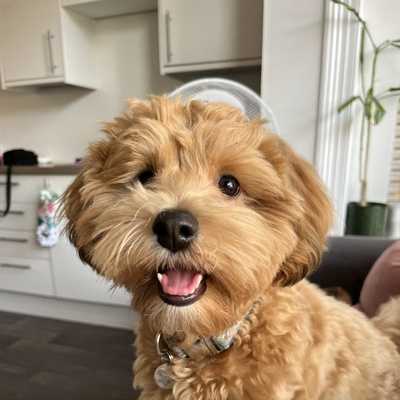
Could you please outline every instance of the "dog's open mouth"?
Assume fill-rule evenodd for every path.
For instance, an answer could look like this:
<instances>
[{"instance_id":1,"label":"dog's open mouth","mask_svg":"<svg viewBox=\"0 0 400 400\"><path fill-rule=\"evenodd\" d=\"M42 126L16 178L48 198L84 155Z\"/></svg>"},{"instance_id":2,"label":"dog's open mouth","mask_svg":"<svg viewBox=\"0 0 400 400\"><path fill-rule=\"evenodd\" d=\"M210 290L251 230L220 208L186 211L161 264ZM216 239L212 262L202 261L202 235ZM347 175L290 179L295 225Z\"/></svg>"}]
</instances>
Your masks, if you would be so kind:
<instances>
[{"instance_id":1,"label":"dog's open mouth","mask_svg":"<svg viewBox=\"0 0 400 400\"><path fill-rule=\"evenodd\" d=\"M184 306L192 304L198 300L199 300L206 290L206 276L198 272L178 269L170 269L157 273L158 284L160 297L165 303L176 306Z\"/></svg>"}]
</instances>

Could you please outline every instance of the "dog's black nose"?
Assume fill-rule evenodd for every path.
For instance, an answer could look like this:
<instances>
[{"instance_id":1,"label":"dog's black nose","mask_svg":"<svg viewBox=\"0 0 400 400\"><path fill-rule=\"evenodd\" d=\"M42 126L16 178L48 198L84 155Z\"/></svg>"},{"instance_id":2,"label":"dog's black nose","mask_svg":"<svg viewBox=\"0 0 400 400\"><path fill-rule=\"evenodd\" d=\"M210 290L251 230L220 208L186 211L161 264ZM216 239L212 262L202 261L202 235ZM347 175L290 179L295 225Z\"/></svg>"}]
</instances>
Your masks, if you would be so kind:
<instances>
[{"instance_id":1,"label":"dog's black nose","mask_svg":"<svg viewBox=\"0 0 400 400\"><path fill-rule=\"evenodd\" d=\"M156 218L153 225L153 231L160 245L172 252L176 252L187 248L196 236L198 229L198 222L192 214L184 210L170 209L161 212Z\"/></svg>"}]
</instances>

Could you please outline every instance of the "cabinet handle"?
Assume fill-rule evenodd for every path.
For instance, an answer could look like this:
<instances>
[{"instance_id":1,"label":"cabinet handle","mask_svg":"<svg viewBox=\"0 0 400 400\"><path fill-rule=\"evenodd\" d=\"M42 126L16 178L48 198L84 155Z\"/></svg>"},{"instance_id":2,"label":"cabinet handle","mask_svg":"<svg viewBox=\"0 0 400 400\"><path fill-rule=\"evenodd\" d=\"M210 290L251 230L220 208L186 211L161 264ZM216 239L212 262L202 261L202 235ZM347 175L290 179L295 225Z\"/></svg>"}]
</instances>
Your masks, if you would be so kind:
<instances>
[{"instance_id":1,"label":"cabinet handle","mask_svg":"<svg viewBox=\"0 0 400 400\"><path fill-rule=\"evenodd\" d=\"M0 242L7 242L24 243L28 243L28 239L24 238L5 237L0 237Z\"/></svg>"},{"instance_id":2,"label":"cabinet handle","mask_svg":"<svg viewBox=\"0 0 400 400\"><path fill-rule=\"evenodd\" d=\"M20 183L18 182L11 182L11 186L15 187L20 185ZM8 184L5 182L0 182L0 186L5 186Z\"/></svg>"},{"instance_id":3,"label":"cabinet handle","mask_svg":"<svg viewBox=\"0 0 400 400\"><path fill-rule=\"evenodd\" d=\"M52 43L52 39L54 39L54 35L52 34L50 30L48 30L47 33L48 48L49 52L50 68L52 74L54 75L57 68L57 66L54 62L53 50Z\"/></svg>"},{"instance_id":4,"label":"cabinet handle","mask_svg":"<svg viewBox=\"0 0 400 400\"><path fill-rule=\"evenodd\" d=\"M4 263L0 263L0 267L3 268L10 268L14 269L27 270L31 269L31 266L29 265L20 264Z\"/></svg>"},{"instance_id":5,"label":"cabinet handle","mask_svg":"<svg viewBox=\"0 0 400 400\"><path fill-rule=\"evenodd\" d=\"M165 17L166 39L166 50L167 62L170 63L172 58L171 44L170 35L170 26L172 18L171 19L170 12L166 10Z\"/></svg>"},{"instance_id":6,"label":"cabinet handle","mask_svg":"<svg viewBox=\"0 0 400 400\"><path fill-rule=\"evenodd\" d=\"M26 213L24 211L20 210L10 210L9 213L11 215L15 215L22 216Z\"/></svg>"}]
</instances>

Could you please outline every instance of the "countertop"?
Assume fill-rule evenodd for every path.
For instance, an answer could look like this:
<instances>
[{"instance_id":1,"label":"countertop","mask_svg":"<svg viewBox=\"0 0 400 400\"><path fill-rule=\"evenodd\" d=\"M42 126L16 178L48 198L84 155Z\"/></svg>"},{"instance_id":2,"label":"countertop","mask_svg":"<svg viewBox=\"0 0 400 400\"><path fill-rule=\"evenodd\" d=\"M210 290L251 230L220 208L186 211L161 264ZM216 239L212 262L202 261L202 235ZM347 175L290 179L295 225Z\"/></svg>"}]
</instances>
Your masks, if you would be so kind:
<instances>
[{"instance_id":1,"label":"countertop","mask_svg":"<svg viewBox=\"0 0 400 400\"><path fill-rule=\"evenodd\" d=\"M81 167L75 164L54 164L46 166L13 166L12 171L13 175L75 175L79 172ZM0 175L4 175L6 172L6 166L0 166Z\"/></svg>"}]
</instances>

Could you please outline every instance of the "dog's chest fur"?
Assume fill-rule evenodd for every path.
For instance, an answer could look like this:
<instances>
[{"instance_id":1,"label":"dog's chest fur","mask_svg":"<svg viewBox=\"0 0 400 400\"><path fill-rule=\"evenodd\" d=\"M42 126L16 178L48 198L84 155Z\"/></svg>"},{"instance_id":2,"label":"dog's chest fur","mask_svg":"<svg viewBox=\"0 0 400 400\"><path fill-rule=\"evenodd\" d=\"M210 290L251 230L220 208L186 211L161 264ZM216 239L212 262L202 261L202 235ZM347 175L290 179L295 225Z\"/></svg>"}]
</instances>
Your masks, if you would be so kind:
<instances>
[{"instance_id":1,"label":"dog's chest fur","mask_svg":"<svg viewBox=\"0 0 400 400\"><path fill-rule=\"evenodd\" d=\"M267 394L269 399L336 399L328 394L341 390L345 398L358 399L373 399L379 388L370 386L368 380L377 374L390 374L394 376L382 382L381 390L387 390L391 383L400 378L393 375L393 363L400 365L400 358L392 344L384 339L360 313L353 311L338 324L338 316L345 306L348 315L349 307L325 296L317 289L307 283L302 283L293 288L281 289L270 292L254 317L248 325L241 329L231 349L214 357L198 361L192 360L177 360L171 365L172 375L175 382L173 390L162 390L155 384L154 371L162 363L156 351L152 334L142 326L136 343L138 353L134 368L135 376L134 384L143 390L140 399L187 400L191 399L214 400L265 399ZM372 359L359 361L364 356L360 353L367 342L376 344L377 351L371 357L378 359L386 354L387 363L373 368L369 363ZM357 372L354 367L356 360L358 364ZM360 328L359 333L355 330L355 325ZM351 334L351 347L348 339ZM346 340L349 344L344 347Z\"/></svg>"}]
</instances>

